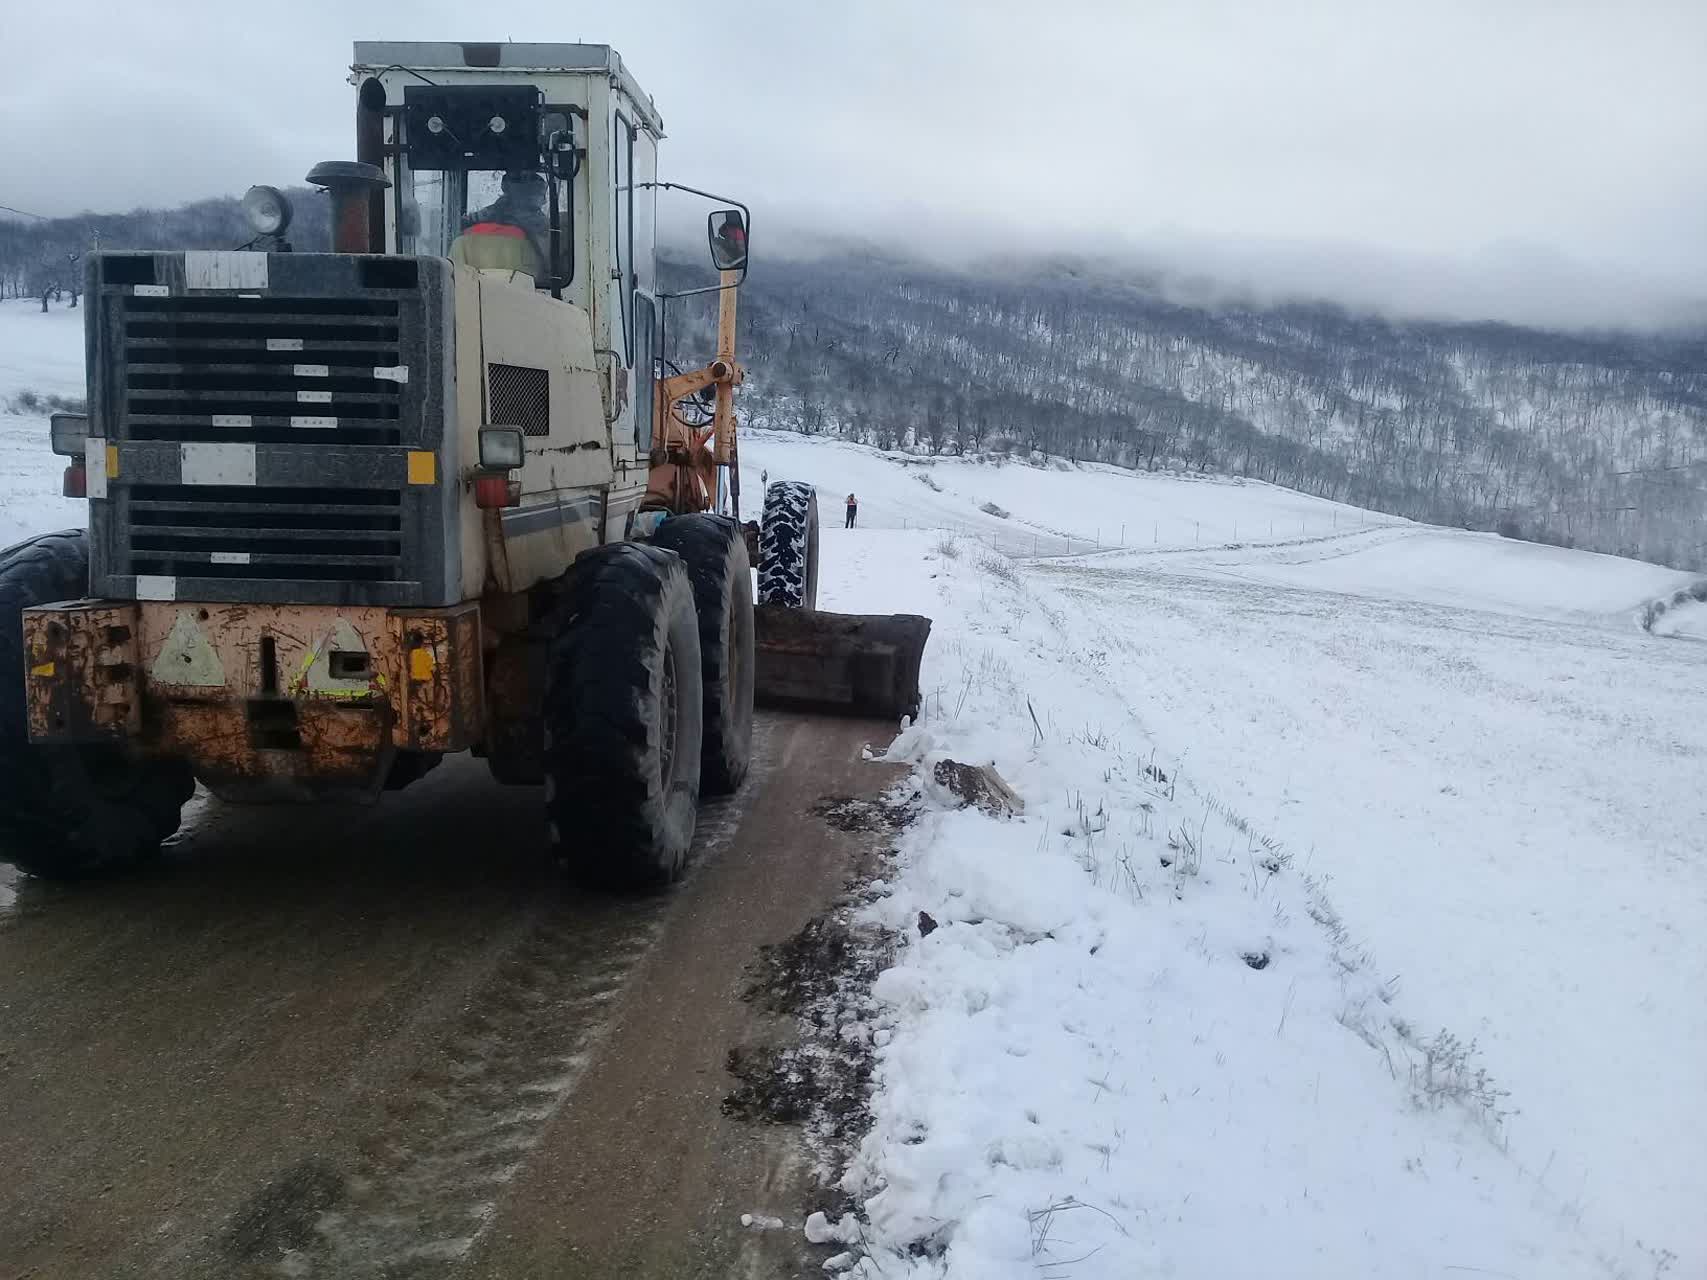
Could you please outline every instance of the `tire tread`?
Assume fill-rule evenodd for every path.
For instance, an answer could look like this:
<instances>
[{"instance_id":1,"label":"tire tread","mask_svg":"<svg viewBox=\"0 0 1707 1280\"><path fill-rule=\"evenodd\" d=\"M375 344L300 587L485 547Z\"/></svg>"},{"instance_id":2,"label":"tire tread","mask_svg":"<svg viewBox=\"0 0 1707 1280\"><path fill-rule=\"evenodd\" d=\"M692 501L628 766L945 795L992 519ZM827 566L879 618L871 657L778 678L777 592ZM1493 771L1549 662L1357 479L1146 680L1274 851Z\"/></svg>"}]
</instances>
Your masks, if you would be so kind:
<instances>
[{"instance_id":1,"label":"tire tread","mask_svg":"<svg viewBox=\"0 0 1707 1280\"><path fill-rule=\"evenodd\" d=\"M663 794L653 762L655 730L649 712L653 672L669 629L669 610L693 607L686 570L677 556L656 548L625 542L597 548L578 559L566 577L547 650L547 687L544 712L546 771L552 782L547 808L559 860L580 879L605 887L644 888L659 886L677 877L685 858L679 797ZM687 683L697 703L699 659L696 644L678 665L678 688ZM697 764L687 799L697 801ZM691 840L691 807L686 836Z\"/></svg>"},{"instance_id":2,"label":"tire tread","mask_svg":"<svg viewBox=\"0 0 1707 1280\"><path fill-rule=\"evenodd\" d=\"M38 536L0 552L0 857L41 878L70 879L116 869L151 856L179 828L182 806L194 792L194 780L187 763L169 760L126 761L124 771L97 788L88 774L88 750L78 747L38 747L29 741L24 679L25 661L21 613L29 607L86 596L88 588L88 536L83 530L67 530Z\"/></svg>"}]
</instances>

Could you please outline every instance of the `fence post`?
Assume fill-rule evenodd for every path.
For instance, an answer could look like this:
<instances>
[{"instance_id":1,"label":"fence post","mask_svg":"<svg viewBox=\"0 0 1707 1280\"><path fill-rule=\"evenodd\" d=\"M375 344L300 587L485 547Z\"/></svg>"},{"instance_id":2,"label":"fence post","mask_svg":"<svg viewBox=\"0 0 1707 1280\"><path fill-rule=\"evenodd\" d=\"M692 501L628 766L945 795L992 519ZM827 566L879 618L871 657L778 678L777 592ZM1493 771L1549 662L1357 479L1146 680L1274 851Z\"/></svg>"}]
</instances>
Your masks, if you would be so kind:
<instances>
[{"instance_id":1,"label":"fence post","mask_svg":"<svg viewBox=\"0 0 1707 1280\"><path fill-rule=\"evenodd\" d=\"M1125 537L1125 525L1124 522L1121 526L1120 539L1120 545L1124 547Z\"/></svg>"},{"instance_id":2,"label":"fence post","mask_svg":"<svg viewBox=\"0 0 1707 1280\"><path fill-rule=\"evenodd\" d=\"M1200 522L1194 520L1194 545L1200 545Z\"/></svg>"},{"instance_id":3,"label":"fence post","mask_svg":"<svg viewBox=\"0 0 1707 1280\"><path fill-rule=\"evenodd\" d=\"M1159 521L1153 523L1153 546L1159 546Z\"/></svg>"}]
</instances>

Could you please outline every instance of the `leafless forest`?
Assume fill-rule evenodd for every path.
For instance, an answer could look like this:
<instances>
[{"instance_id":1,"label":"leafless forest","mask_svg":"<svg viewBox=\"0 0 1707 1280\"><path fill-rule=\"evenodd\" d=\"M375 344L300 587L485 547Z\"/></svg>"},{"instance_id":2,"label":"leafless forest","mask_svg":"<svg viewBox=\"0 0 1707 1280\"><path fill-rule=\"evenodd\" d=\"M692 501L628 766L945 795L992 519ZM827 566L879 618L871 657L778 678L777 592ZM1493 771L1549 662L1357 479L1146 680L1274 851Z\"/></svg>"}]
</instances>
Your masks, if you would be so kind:
<instances>
[{"instance_id":1,"label":"leafless forest","mask_svg":"<svg viewBox=\"0 0 1707 1280\"><path fill-rule=\"evenodd\" d=\"M803 260L765 259L762 243L742 298L741 353L750 373L742 411L752 423L936 452L1020 451L1141 468L1184 468L1240 474L1411 517L1698 568L1707 536L1707 334L1558 333L1496 324L1421 323L1353 313L1325 304L1197 306L1171 300L1157 282L1109 264L1038 260L957 271L854 250ZM0 296L76 299L90 248L238 247L248 237L233 199L155 210L40 221L0 220ZM667 308L667 350L706 353L714 311L700 299ZM292 238L300 251L324 249L327 233L323 199L300 190ZM704 283L697 259L669 256L664 279Z\"/></svg>"}]
</instances>

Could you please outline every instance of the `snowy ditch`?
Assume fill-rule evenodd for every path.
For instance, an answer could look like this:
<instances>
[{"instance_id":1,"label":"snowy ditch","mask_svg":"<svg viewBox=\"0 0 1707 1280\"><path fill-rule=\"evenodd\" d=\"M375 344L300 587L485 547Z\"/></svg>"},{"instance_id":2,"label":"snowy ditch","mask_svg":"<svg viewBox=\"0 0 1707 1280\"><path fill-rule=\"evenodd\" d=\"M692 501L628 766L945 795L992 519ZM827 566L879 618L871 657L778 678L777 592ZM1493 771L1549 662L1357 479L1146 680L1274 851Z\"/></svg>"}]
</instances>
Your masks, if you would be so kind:
<instances>
[{"instance_id":1,"label":"snowy ditch","mask_svg":"<svg viewBox=\"0 0 1707 1280\"><path fill-rule=\"evenodd\" d=\"M918 608L935 616L926 710L886 753L918 767L890 806L910 818L898 831L894 868L849 915L850 927L894 940L893 962L832 1023L835 1037L870 1046L870 1125L851 1152L835 1148L845 1122L815 1128L836 1192L805 1228L830 1270L863 1277L1343 1276L1470 1274L1559 1277L1608 1273L1565 1209L1501 1149L1506 1095L1479 1065L1474 1043L1406 1021L1403 994L1335 913L1329 894L1280 846L1158 754L1117 697L1117 681L1168 679L1168 672L1122 670L1010 563L924 535L884 532L863 553L831 607ZM934 780L938 762L992 763L1026 806L1006 819L966 805ZM923 599L896 601L901 557L924 560Z\"/></svg>"}]
</instances>

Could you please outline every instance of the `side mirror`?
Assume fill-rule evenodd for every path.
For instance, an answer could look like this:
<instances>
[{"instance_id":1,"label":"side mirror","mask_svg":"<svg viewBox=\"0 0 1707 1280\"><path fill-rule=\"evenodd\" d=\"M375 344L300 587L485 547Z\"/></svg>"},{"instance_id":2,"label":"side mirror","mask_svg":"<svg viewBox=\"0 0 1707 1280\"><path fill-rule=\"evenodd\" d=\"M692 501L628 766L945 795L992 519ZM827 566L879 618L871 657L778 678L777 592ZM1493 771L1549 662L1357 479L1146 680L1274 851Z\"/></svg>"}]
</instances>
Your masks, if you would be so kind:
<instances>
[{"instance_id":1,"label":"side mirror","mask_svg":"<svg viewBox=\"0 0 1707 1280\"><path fill-rule=\"evenodd\" d=\"M746 219L743 213L734 209L715 210L708 216L708 234L712 263L719 272L735 271L745 273L748 262L748 240Z\"/></svg>"}]
</instances>

